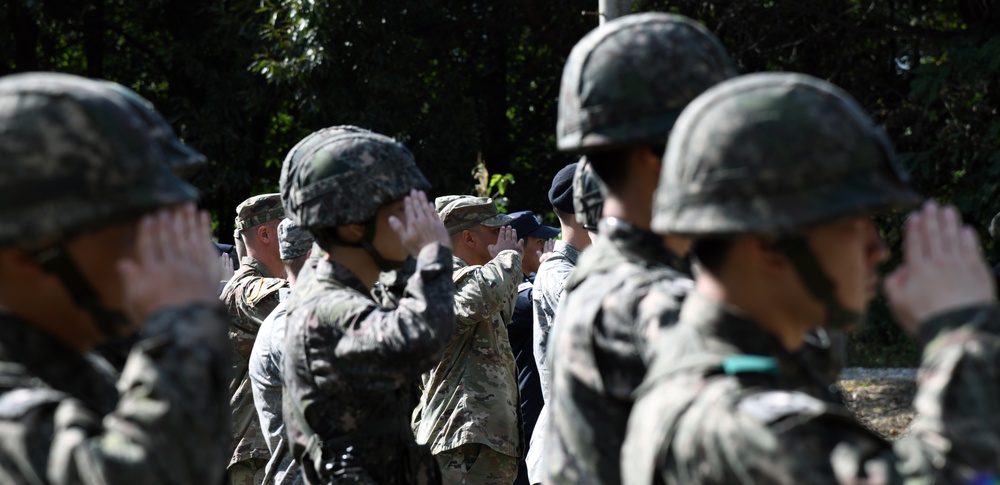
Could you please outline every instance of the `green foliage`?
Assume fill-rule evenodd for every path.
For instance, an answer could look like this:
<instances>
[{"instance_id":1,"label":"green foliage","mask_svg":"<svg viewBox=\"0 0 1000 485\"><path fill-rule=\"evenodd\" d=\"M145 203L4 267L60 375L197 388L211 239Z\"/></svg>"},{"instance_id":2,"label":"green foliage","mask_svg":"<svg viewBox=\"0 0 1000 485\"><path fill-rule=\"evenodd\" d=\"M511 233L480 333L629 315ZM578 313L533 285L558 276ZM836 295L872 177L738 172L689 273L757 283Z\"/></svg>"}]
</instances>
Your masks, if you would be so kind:
<instances>
[{"instance_id":1,"label":"green foliage","mask_svg":"<svg viewBox=\"0 0 1000 485\"><path fill-rule=\"evenodd\" d=\"M120 81L152 100L185 140L208 155L211 163L192 180L203 192L202 204L214 212L220 239L228 241L235 206L250 194L276 190L283 155L303 136L326 125L353 124L393 136L407 144L434 187L431 195L476 192L475 181L504 201L504 209L551 213L545 195L555 171L574 159L555 150L554 129L561 68L572 47L598 20L580 13L597 7L593 0L470 2L451 0L400 0L392 2L285 0L228 0L220 3L189 0L82 0L71 2L8 0L0 10L0 74L33 70L63 71ZM985 238L985 228L1000 206L1000 41L1000 9L978 0L885 1L835 0L771 1L635 0L634 11L673 11L697 19L719 35L743 72L778 70L804 72L834 82L853 94L894 139L901 161L922 193L959 206L965 218L981 230L991 260L995 260L995 243ZM893 326L883 303L875 302L870 323L855 336L855 348L894 356L906 338ZM886 271L898 263L899 229L903 215L894 213L879 220L887 242L894 250ZM469 180L480 159L491 178Z\"/></svg>"}]
</instances>

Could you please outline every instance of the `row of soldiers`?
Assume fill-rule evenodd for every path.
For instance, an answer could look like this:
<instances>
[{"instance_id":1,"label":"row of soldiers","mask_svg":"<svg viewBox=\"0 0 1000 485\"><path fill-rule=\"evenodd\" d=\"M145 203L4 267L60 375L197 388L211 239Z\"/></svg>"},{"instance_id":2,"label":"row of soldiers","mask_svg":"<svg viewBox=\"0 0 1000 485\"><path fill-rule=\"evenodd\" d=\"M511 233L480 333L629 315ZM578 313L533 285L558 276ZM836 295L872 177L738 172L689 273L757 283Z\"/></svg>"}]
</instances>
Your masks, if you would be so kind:
<instances>
[{"instance_id":1,"label":"row of soldiers","mask_svg":"<svg viewBox=\"0 0 1000 485\"><path fill-rule=\"evenodd\" d=\"M524 446L514 361L506 329L523 275L524 244L489 200L458 195L427 201L428 183L405 146L388 137L349 125L318 130L293 147L282 165L280 196L253 198L240 208L237 231L248 258L222 291L230 314L218 303L218 255L209 243L210 219L192 205L198 193L177 175L205 159L181 143L148 102L117 84L57 74L27 74L0 78L0 376L0 480L4 483L212 483L257 479L266 453L281 452L292 478L307 483L512 483ZM877 267L888 255L872 216L884 210L912 209L921 202L896 164L890 141L848 94L825 81L795 73L739 75L725 50L709 30L682 16L651 13L622 17L593 30L574 47L563 72L557 128L558 149L586 156L576 168L584 195L588 173L600 179L604 205L581 202L583 225L594 232L592 245L578 255L555 300L535 307L541 349L535 352L545 404L529 446L531 483L992 483L1000 478L997 291L972 229L962 225L956 209L926 202L906 220L902 266L885 279L884 291L900 325L918 337L924 356L912 432L890 444L854 421L830 385L830 349L811 336L858 325L877 286ZM281 400L262 399L284 427L271 451L272 428L253 430L259 414L232 412L254 399L256 372L278 366ZM120 373L88 352L96 344L142 329ZM277 243L277 261L262 255L270 243Z\"/></svg>"}]
</instances>

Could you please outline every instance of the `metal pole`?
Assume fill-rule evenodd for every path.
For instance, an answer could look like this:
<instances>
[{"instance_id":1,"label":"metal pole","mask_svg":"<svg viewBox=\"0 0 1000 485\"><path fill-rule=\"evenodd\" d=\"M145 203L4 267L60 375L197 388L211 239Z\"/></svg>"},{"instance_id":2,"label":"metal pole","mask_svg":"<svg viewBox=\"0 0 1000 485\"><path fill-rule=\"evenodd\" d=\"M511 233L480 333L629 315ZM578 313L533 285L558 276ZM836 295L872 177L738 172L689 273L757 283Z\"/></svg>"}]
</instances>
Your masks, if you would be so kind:
<instances>
[{"instance_id":1,"label":"metal pole","mask_svg":"<svg viewBox=\"0 0 1000 485\"><path fill-rule=\"evenodd\" d=\"M632 1L630 0L598 0L600 23L602 24L609 20L631 13Z\"/></svg>"}]
</instances>

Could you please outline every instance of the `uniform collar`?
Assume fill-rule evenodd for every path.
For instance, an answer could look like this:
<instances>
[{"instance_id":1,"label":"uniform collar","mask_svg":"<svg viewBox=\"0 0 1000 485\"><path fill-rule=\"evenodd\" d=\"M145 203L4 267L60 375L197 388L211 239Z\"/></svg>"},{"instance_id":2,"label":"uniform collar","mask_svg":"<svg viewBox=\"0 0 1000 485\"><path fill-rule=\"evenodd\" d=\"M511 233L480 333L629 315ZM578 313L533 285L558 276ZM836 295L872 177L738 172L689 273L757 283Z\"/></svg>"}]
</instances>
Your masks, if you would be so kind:
<instances>
[{"instance_id":1,"label":"uniform collar","mask_svg":"<svg viewBox=\"0 0 1000 485\"><path fill-rule=\"evenodd\" d=\"M688 326L702 336L701 341L705 343L705 351L719 356L744 355L770 357L777 361L779 372L779 382L782 387L804 390L815 396L830 400L835 399L830 390L830 384L825 377L808 368L797 354L790 352L783 347L777 337L762 328L739 310L693 289L686 298L681 311L679 325Z\"/></svg>"},{"instance_id":2,"label":"uniform collar","mask_svg":"<svg viewBox=\"0 0 1000 485\"><path fill-rule=\"evenodd\" d=\"M0 312L0 362L7 362L22 366L26 374L39 379L51 388L66 393L83 402L89 407L103 415L112 411L117 402L118 396L113 377L102 372L93 366L86 357L63 343L55 337L16 316ZM0 368L0 373L18 372L14 369Z\"/></svg>"},{"instance_id":3,"label":"uniform collar","mask_svg":"<svg viewBox=\"0 0 1000 485\"><path fill-rule=\"evenodd\" d=\"M633 224L621 219L610 217L606 217L599 222L598 237L607 241L619 250L629 261L641 264L648 263L656 263L665 264L685 274L689 274L688 265L683 259L664 246L661 236L645 230L640 229Z\"/></svg>"},{"instance_id":4,"label":"uniform collar","mask_svg":"<svg viewBox=\"0 0 1000 485\"><path fill-rule=\"evenodd\" d=\"M317 264L315 271L316 278L320 280L330 281L334 281L341 285L354 289L364 294L369 294L369 290L350 270L336 262L322 257Z\"/></svg>"},{"instance_id":5,"label":"uniform collar","mask_svg":"<svg viewBox=\"0 0 1000 485\"><path fill-rule=\"evenodd\" d=\"M239 273L255 273L266 278L272 278L274 277L263 263L249 256L244 256L240 262L240 266Z\"/></svg>"}]
</instances>

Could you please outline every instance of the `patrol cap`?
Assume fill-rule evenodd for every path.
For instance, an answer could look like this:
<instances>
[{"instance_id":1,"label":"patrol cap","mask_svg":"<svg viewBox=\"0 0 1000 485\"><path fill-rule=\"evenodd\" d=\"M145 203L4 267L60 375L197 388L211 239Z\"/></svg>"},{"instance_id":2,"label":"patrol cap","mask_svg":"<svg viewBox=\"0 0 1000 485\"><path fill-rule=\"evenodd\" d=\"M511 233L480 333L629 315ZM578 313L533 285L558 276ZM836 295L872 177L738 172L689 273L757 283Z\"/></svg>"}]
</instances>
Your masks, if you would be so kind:
<instances>
[{"instance_id":1,"label":"patrol cap","mask_svg":"<svg viewBox=\"0 0 1000 485\"><path fill-rule=\"evenodd\" d=\"M311 233L302 228L290 218L285 218L279 224L277 229L279 244L280 259L285 260L292 260L304 256L308 254L314 242L314 238Z\"/></svg>"},{"instance_id":2,"label":"patrol cap","mask_svg":"<svg viewBox=\"0 0 1000 485\"><path fill-rule=\"evenodd\" d=\"M509 225L516 230L518 237L526 237L530 236L542 239L551 239L557 236L561 232L558 228L542 225L531 211L522 211L509 214L512 220Z\"/></svg>"},{"instance_id":3,"label":"patrol cap","mask_svg":"<svg viewBox=\"0 0 1000 485\"><path fill-rule=\"evenodd\" d=\"M280 194L276 193L255 195L242 202L236 209L237 215L235 221L237 231L241 231L276 219L282 219L284 216L284 209L281 202Z\"/></svg>"},{"instance_id":4,"label":"patrol cap","mask_svg":"<svg viewBox=\"0 0 1000 485\"><path fill-rule=\"evenodd\" d=\"M491 227L500 227L510 225L511 217L498 211L492 199L467 195L451 195L435 198L435 207L449 234L455 234L461 231L480 225Z\"/></svg>"},{"instance_id":5,"label":"patrol cap","mask_svg":"<svg viewBox=\"0 0 1000 485\"><path fill-rule=\"evenodd\" d=\"M573 214L575 209L573 203L573 180L577 164L578 163L574 162L562 168L553 178L551 186L548 192L548 199L551 205L563 213Z\"/></svg>"},{"instance_id":6,"label":"patrol cap","mask_svg":"<svg viewBox=\"0 0 1000 485\"><path fill-rule=\"evenodd\" d=\"M143 99L126 88L115 83L56 73L28 73L0 77L0 246L32 247L62 241L77 234L171 205L195 200L198 192L171 172L177 166L201 164L205 157L181 143L165 120Z\"/></svg>"},{"instance_id":7,"label":"patrol cap","mask_svg":"<svg viewBox=\"0 0 1000 485\"><path fill-rule=\"evenodd\" d=\"M884 131L877 127L849 94L829 83L807 75L791 73L759 73L736 78L717 85L691 103L678 120L670 138L654 202L653 231L680 235L781 234L800 232L804 226L853 214L877 211L893 207L905 208L919 203L921 197L906 183L907 176L895 162L893 149Z\"/></svg>"}]
</instances>

